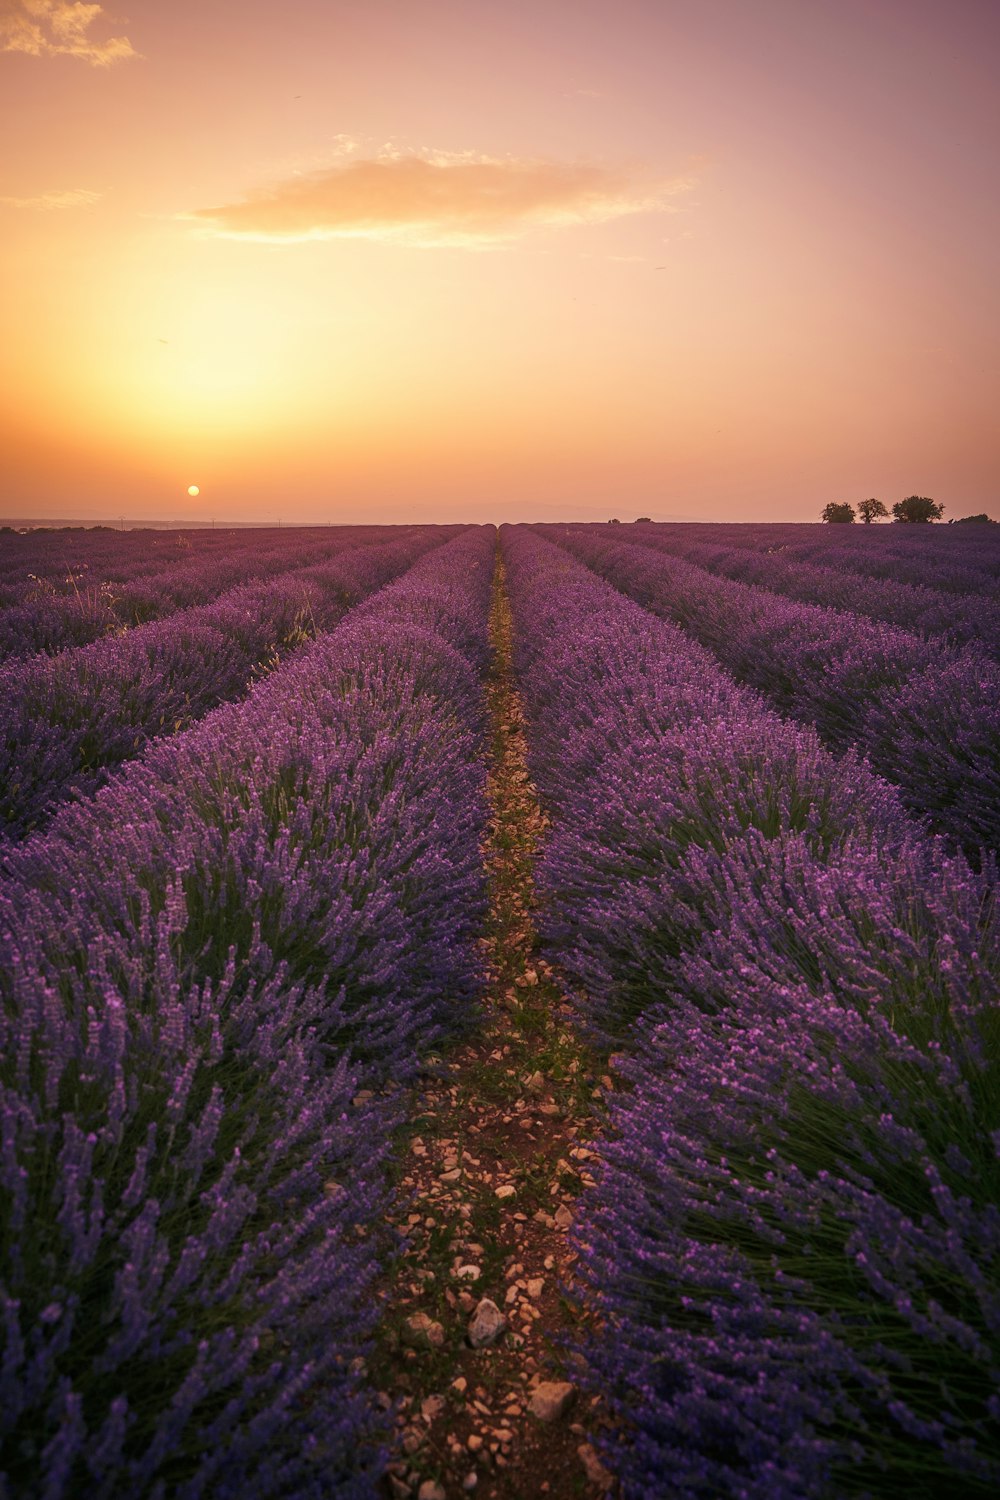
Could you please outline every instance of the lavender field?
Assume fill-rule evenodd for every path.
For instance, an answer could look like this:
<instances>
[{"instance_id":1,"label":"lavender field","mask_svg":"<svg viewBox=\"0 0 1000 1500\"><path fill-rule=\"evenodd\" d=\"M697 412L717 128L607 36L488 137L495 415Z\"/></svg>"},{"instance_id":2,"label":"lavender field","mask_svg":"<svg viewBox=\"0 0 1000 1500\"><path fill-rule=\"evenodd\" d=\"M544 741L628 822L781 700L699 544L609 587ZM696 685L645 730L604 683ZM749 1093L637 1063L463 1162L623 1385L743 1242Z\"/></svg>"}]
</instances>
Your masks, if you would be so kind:
<instances>
[{"instance_id":1,"label":"lavender field","mask_svg":"<svg viewBox=\"0 0 1000 1500\"><path fill-rule=\"evenodd\" d=\"M597 1495L785 1500L904 1495L994 1496L1000 1489L1000 955L995 852L1000 831L1000 548L995 527L559 524L161 533L49 532L0 538L0 1497L416 1497ZM393 1331L393 1286L423 1225L438 1234L451 1180L424 1191L402 1164L439 1138L445 1178L473 1177L489 1135L467 1134L462 1090L430 1126L420 1089L549 974L528 1078L507 1043L485 1053L493 1073L511 1072L506 1142L519 1131L517 1171L454 1208L467 1225L407 1304L410 1333ZM538 809L517 968L503 956L491 852L525 842L524 817L497 798L503 774L527 788ZM585 1111L573 1149L587 1164L563 1218L532 1198L533 1155L575 1110ZM490 1429L490 1369L525 1388ZM545 1062L544 1026L577 1036L580 1062ZM542 1378L566 1390L572 1413L541 1416ZM526 744L524 769L511 769L504 736L516 725ZM543 1357L531 1325L560 1305ZM568 1456L539 1481L544 1449ZM499 1321L477 1341L485 1300Z\"/></svg>"}]
</instances>

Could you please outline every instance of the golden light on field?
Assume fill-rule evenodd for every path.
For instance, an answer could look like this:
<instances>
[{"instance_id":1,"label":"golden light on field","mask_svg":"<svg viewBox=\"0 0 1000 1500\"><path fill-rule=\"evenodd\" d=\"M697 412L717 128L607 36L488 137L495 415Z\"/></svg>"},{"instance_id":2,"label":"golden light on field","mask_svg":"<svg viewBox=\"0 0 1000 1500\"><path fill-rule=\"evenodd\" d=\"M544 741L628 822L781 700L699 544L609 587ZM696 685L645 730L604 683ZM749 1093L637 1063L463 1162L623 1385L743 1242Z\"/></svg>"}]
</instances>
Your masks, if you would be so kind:
<instances>
[{"instance_id":1,"label":"golden light on field","mask_svg":"<svg viewBox=\"0 0 1000 1500\"><path fill-rule=\"evenodd\" d=\"M191 484L188 488L187 492L189 496L195 497L199 495L200 489L198 485Z\"/></svg>"}]
</instances>

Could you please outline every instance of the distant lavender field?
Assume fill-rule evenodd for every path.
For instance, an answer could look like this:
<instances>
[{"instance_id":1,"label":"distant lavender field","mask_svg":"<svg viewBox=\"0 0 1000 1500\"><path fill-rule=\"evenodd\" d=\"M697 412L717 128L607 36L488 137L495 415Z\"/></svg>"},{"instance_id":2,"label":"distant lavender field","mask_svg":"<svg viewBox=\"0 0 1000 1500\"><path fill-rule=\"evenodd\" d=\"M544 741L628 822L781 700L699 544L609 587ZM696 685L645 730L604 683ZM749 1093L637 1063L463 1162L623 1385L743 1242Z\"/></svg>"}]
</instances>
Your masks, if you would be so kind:
<instances>
[{"instance_id":1,"label":"distant lavender field","mask_svg":"<svg viewBox=\"0 0 1000 1500\"><path fill-rule=\"evenodd\" d=\"M476 1027L487 892L481 853L486 826L488 621L498 552L505 564L534 783L550 823L538 870L543 941L584 1030L618 1070L609 1133L575 1233L584 1278L574 1294L598 1311L605 1334L582 1341L587 1383L617 1418L602 1455L626 1495L782 1500L1000 1492L1000 961L995 864L1000 796L1000 527L643 526L365 527L266 532L50 533L0 540L0 1497L374 1497L383 1493L388 1424L363 1373L377 1314L373 1288L391 1258L389 1155L422 1059Z\"/></svg>"}]
</instances>

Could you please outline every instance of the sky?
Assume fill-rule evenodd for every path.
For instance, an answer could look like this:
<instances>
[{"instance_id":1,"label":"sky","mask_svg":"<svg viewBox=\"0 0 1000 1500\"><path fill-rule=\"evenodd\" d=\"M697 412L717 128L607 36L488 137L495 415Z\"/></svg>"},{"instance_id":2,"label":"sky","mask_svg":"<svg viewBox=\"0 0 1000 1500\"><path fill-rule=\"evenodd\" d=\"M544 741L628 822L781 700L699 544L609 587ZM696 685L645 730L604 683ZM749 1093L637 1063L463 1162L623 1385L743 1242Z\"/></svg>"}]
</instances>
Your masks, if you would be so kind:
<instances>
[{"instance_id":1,"label":"sky","mask_svg":"<svg viewBox=\"0 0 1000 1500\"><path fill-rule=\"evenodd\" d=\"M339 0L128 0L102 6L65 0L0 0L0 374L1 516L319 522L563 519L816 520L826 502L930 494L953 516L1000 512L999 95L1000 7L995 0Z\"/></svg>"}]
</instances>

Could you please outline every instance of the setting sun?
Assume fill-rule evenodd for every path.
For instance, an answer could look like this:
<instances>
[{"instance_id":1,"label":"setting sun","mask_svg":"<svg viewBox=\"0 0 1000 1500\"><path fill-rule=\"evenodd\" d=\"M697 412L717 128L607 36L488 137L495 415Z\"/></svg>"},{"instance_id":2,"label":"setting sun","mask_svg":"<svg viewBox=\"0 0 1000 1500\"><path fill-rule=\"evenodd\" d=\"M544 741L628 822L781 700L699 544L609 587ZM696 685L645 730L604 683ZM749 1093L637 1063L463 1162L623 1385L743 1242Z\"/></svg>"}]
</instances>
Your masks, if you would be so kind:
<instances>
[{"instance_id":1,"label":"setting sun","mask_svg":"<svg viewBox=\"0 0 1000 1500\"><path fill-rule=\"evenodd\" d=\"M220 519L265 521L279 504L294 522L602 518L627 507L661 520L808 520L845 495L930 493L973 513L995 502L997 204L981 191L994 166L996 9L961 0L959 12L921 0L805 6L790 0L596 4L571 7L556 0L513 0L501 7L446 0L371 0L363 7L295 0L280 14L261 0L220 0L206 29L190 9L137 0L120 23L108 7L0 0L0 114L9 144L0 191L0 275L16 291L0 312L0 344L18 376L0 432L15 512L86 518L127 500L132 516L170 516L177 452L208 475Z\"/></svg>"},{"instance_id":2,"label":"setting sun","mask_svg":"<svg viewBox=\"0 0 1000 1500\"><path fill-rule=\"evenodd\" d=\"M198 485L193 484L188 487L187 492L189 496L194 497L198 496L200 492L200 489Z\"/></svg>"}]
</instances>

